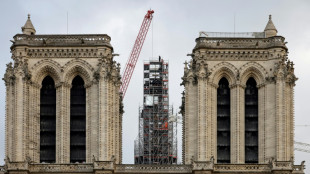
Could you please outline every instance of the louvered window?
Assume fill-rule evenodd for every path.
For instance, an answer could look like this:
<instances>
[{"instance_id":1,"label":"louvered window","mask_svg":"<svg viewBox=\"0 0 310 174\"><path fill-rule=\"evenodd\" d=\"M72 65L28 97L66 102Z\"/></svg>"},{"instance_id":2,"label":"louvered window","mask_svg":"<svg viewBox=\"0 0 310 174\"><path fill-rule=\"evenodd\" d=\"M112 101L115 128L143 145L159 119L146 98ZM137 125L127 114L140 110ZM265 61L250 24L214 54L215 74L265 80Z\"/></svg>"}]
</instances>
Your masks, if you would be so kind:
<instances>
[{"instance_id":1,"label":"louvered window","mask_svg":"<svg viewBox=\"0 0 310 174\"><path fill-rule=\"evenodd\" d=\"M40 162L43 163L55 163L56 156L55 155L56 145L55 140L56 142L56 92L55 85L53 80L50 76L46 76L42 82L42 87L40 91Z\"/></svg>"},{"instance_id":2,"label":"louvered window","mask_svg":"<svg viewBox=\"0 0 310 174\"><path fill-rule=\"evenodd\" d=\"M226 78L222 78L219 82L219 86L217 90L217 163L230 163L230 91L229 84Z\"/></svg>"},{"instance_id":3,"label":"louvered window","mask_svg":"<svg viewBox=\"0 0 310 174\"><path fill-rule=\"evenodd\" d=\"M86 92L83 79L79 76L78 76L73 79L72 84L70 99L70 161L71 163L75 163L77 162L82 163L86 161Z\"/></svg>"},{"instance_id":4,"label":"louvered window","mask_svg":"<svg viewBox=\"0 0 310 174\"><path fill-rule=\"evenodd\" d=\"M252 78L251 78L247 81L246 85L245 94L245 163L258 163L258 90L256 86L256 81Z\"/></svg>"}]
</instances>

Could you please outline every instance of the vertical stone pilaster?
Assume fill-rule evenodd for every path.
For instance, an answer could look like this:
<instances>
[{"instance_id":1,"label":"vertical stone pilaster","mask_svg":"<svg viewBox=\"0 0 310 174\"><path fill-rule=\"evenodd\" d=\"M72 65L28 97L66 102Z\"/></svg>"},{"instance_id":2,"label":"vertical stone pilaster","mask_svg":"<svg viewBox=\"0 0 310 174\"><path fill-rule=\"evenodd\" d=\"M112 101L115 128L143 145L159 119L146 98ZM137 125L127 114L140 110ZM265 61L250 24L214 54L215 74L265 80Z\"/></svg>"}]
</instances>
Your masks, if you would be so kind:
<instances>
[{"instance_id":1,"label":"vertical stone pilaster","mask_svg":"<svg viewBox=\"0 0 310 174\"><path fill-rule=\"evenodd\" d=\"M191 160L192 158L197 156L197 148L193 148L193 147L197 147L197 142L198 138L197 135L198 131L197 127L198 127L197 119L198 101L197 103L198 92L197 85L193 84L195 83L193 78L191 78L185 85L185 135L184 142L185 150L185 164L191 164Z\"/></svg>"},{"instance_id":2,"label":"vertical stone pilaster","mask_svg":"<svg viewBox=\"0 0 310 174\"><path fill-rule=\"evenodd\" d=\"M213 129L213 124L212 119L213 121L212 108L212 88L210 83L209 83L207 78L206 77L205 84L205 106L205 118L206 116L205 125L205 134L204 138L205 138L204 142L205 144L205 148L206 154L205 161L209 160L213 155L214 158L213 147L213 142L209 140L212 140L213 132L212 127Z\"/></svg>"},{"instance_id":3,"label":"vertical stone pilaster","mask_svg":"<svg viewBox=\"0 0 310 174\"><path fill-rule=\"evenodd\" d=\"M189 87L189 83L185 83L184 86L184 102L185 112L183 118L183 131L182 146L183 164L191 163L188 161L190 161L188 156L189 151L188 146L188 134L189 134L188 130L188 126L189 120L188 121L189 109L188 103L189 97L188 95L189 91L188 85Z\"/></svg>"},{"instance_id":4,"label":"vertical stone pilaster","mask_svg":"<svg viewBox=\"0 0 310 174\"><path fill-rule=\"evenodd\" d=\"M91 120L88 121L89 125L87 126L90 126L89 131L90 138L89 139L90 142L88 147L90 151L89 156L89 162L91 162L94 155L97 159L99 155L99 136L99 119L100 115L99 114L99 108L100 108L99 104L101 100L100 97L99 86L100 82L96 82L98 83L94 83L91 88L91 95L90 93L92 103L90 107L89 105L90 111L87 111L91 114L87 117Z\"/></svg>"},{"instance_id":5,"label":"vertical stone pilaster","mask_svg":"<svg viewBox=\"0 0 310 174\"><path fill-rule=\"evenodd\" d=\"M99 111L100 111L99 116L99 123L98 121L99 127L99 155L98 159L99 161L103 161L107 159L107 121L106 121L108 116L107 113L107 104L108 92L107 88L108 80L103 78L99 83L99 100L100 98L99 107L100 108Z\"/></svg>"},{"instance_id":6,"label":"vertical stone pilaster","mask_svg":"<svg viewBox=\"0 0 310 174\"><path fill-rule=\"evenodd\" d=\"M18 73L18 75L16 75L15 96L15 107L16 105L15 112L13 118L14 118L13 125L14 129L13 142L14 140L13 149L14 147L12 161L23 161L24 159L24 136L23 138L24 132L24 93L23 95L24 89L24 84L22 75Z\"/></svg>"},{"instance_id":7,"label":"vertical stone pilaster","mask_svg":"<svg viewBox=\"0 0 310 174\"><path fill-rule=\"evenodd\" d=\"M112 142L113 141L112 136L112 124L111 126L112 120L112 106L113 108L112 99L112 92L111 88L112 84L111 85L112 81L113 80L109 79L107 91L108 96L107 99L108 100L107 103L108 108L107 109L107 116L106 120L107 128L107 139L105 140L107 145L107 154L106 159L107 161L110 160L111 156L111 149L113 148L112 145L113 145Z\"/></svg>"},{"instance_id":8,"label":"vertical stone pilaster","mask_svg":"<svg viewBox=\"0 0 310 174\"><path fill-rule=\"evenodd\" d=\"M86 162L88 163L92 162L92 156L94 155L93 153L97 148L92 144L96 142L93 138L93 137L95 133L94 129L96 129L96 125L93 124L93 121L96 121L96 116L97 106L96 97L94 97L94 93L96 96L96 85L94 84L90 85L85 86L86 90Z\"/></svg>"},{"instance_id":9,"label":"vertical stone pilaster","mask_svg":"<svg viewBox=\"0 0 310 174\"><path fill-rule=\"evenodd\" d=\"M285 148L286 154L285 159L290 161L291 157L294 157L292 150L294 146L293 142L291 138L293 138L292 133L293 135L294 129L294 121L293 108L292 108L294 105L293 90L293 86L288 83L286 83L286 100L285 98L286 104L286 125L286 150Z\"/></svg>"},{"instance_id":10,"label":"vertical stone pilaster","mask_svg":"<svg viewBox=\"0 0 310 174\"><path fill-rule=\"evenodd\" d=\"M115 84L114 87L114 111L115 109L114 114L113 116L115 121L114 126L115 124L114 130L114 134L115 140L114 138L115 143L114 152L116 159L116 164L119 164L121 160L120 158L120 154L119 147L121 145L119 139L121 138L120 135L120 121L120 114L119 109L120 111L119 105L120 107L119 89L120 86L117 84Z\"/></svg>"},{"instance_id":11,"label":"vertical stone pilaster","mask_svg":"<svg viewBox=\"0 0 310 174\"><path fill-rule=\"evenodd\" d=\"M290 106L289 107L291 112L290 113L290 140L289 144L290 143L289 147L290 157L288 158L294 157L294 140L295 126L294 128L295 124L295 116L294 111L295 113L294 108L295 104L294 95L294 86L292 85L290 89L290 93L291 95L289 99L291 102Z\"/></svg>"},{"instance_id":12,"label":"vertical stone pilaster","mask_svg":"<svg viewBox=\"0 0 310 174\"><path fill-rule=\"evenodd\" d=\"M230 138L231 146L230 153L231 159L230 157L231 163L238 163L239 153L239 140L240 136L239 123L239 110L238 110L240 103L238 102L239 100L239 91L237 88L239 87L236 85L230 85L230 107L231 111L230 124L230 131L231 129L230 135L231 133Z\"/></svg>"},{"instance_id":13,"label":"vertical stone pilaster","mask_svg":"<svg viewBox=\"0 0 310 174\"><path fill-rule=\"evenodd\" d=\"M5 148L6 157L10 157L8 158L12 159L12 150L13 146L12 142L13 142L12 138L13 124L13 119L12 121L13 115L14 105L11 103L13 103L14 95L13 91L14 85L10 83L6 85L6 109L5 130L6 131Z\"/></svg>"},{"instance_id":14,"label":"vertical stone pilaster","mask_svg":"<svg viewBox=\"0 0 310 174\"><path fill-rule=\"evenodd\" d=\"M284 77L281 76L281 73L277 79L276 86L276 129L277 127L276 136L277 134L276 139L277 139L276 144L276 152L277 152L276 156L276 160L279 161L285 161L285 138L286 140L285 131L285 84Z\"/></svg>"},{"instance_id":15,"label":"vertical stone pilaster","mask_svg":"<svg viewBox=\"0 0 310 174\"><path fill-rule=\"evenodd\" d=\"M33 128L34 130L33 129L34 151L34 156L33 161L39 163L40 161L40 106L40 93L41 85L37 84L34 84L34 89L33 102L35 107L32 109L34 110L33 113Z\"/></svg>"},{"instance_id":16,"label":"vertical stone pilaster","mask_svg":"<svg viewBox=\"0 0 310 174\"><path fill-rule=\"evenodd\" d=\"M197 158L198 161L205 161L206 159L206 149L208 148L206 142L206 124L207 117L206 112L206 92L205 85L206 87L206 82L205 78L201 77L199 77L198 80L198 123L198 141L197 146L198 151Z\"/></svg>"},{"instance_id":17,"label":"vertical stone pilaster","mask_svg":"<svg viewBox=\"0 0 310 174\"><path fill-rule=\"evenodd\" d=\"M26 80L22 80L24 81L23 93L24 97L23 104L24 102L23 111L23 118L24 116L23 125L23 142L24 142L23 146L24 152L23 156L24 160L25 160L30 157L29 150L29 137L30 139L29 132L29 122L30 118L29 111L30 106L29 103L29 88L30 82Z\"/></svg>"},{"instance_id":18,"label":"vertical stone pilaster","mask_svg":"<svg viewBox=\"0 0 310 174\"><path fill-rule=\"evenodd\" d=\"M211 121L210 125L211 133L211 140L210 145L211 149L211 156L213 156L216 160L217 158L217 88L218 86L210 83L209 87L210 91L210 100L211 100L209 104L210 104L210 113Z\"/></svg>"},{"instance_id":19,"label":"vertical stone pilaster","mask_svg":"<svg viewBox=\"0 0 310 174\"><path fill-rule=\"evenodd\" d=\"M275 83L267 83L265 87L265 114L265 147L264 151L265 155L265 162L270 159L276 157L277 152L275 147L277 146L277 136L276 131L277 133L276 118L276 91L276 87Z\"/></svg>"},{"instance_id":20,"label":"vertical stone pilaster","mask_svg":"<svg viewBox=\"0 0 310 174\"><path fill-rule=\"evenodd\" d=\"M56 126L60 129L58 134L56 129L56 134L58 135L59 133L58 140L56 136L56 140L58 147L58 149L56 146L56 150L57 150L59 155L58 159L60 163L70 163L70 95L71 85L65 82L65 83L61 84L56 90L57 95L56 98L57 102L60 101L57 104L56 108L59 108L59 113L56 117L56 123L60 126Z\"/></svg>"},{"instance_id":21,"label":"vertical stone pilaster","mask_svg":"<svg viewBox=\"0 0 310 174\"><path fill-rule=\"evenodd\" d=\"M238 122L239 128L239 144L238 151L239 149L238 158L238 163L244 163L245 161L245 86L240 85L237 87L238 93L238 100L237 98L239 105L238 109L239 115L239 124Z\"/></svg>"},{"instance_id":22,"label":"vertical stone pilaster","mask_svg":"<svg viewBox=\"0 0 310 174\"><path fill-rule=\"evenodd\" d=\"M35 111L35 107L37 107L33 104L35 103L33 98L35 95L35 88L37 88L33 85L29 85L29 96L32 96L28 98L29 102L29 107L30 109L28 111L29 114L27 123L28 127L27 133L28 139L28 155L34 162L35 158L35 154L36 146L35 144L36 142L34 138L34 132L36 132L34 125L36 115Z\"/></svg>"},{"instance_id":23,"label":"vertical stone pilaster","mask_svg":"<svg viewBox=\"0 0 310 174\"><path fill-rule=\"evenodd\" d=\"M266 135L266 120L265 116L266 118L265 110L266 112L265 103L265 94L266 88L264 84L258 87L258 162L260 163L264 163L265 161L265 149L266 141L265 143Z\"/></svg>"},{"instance_id":24,"label":"vertical stone pilaster","mask_svg":"<svg viewBox=\"0 0 310 174\"><path fill-rule=\"evenodd\" d=\"M235 84L230 86L231 92L231 163L237 164L244 163L244 146L245 148L244 141L244 133L245 135L244 128L245 130L244 124L245 120L244 119L244 86L243 86L239 84Z\"/></svg>"}]
</instances>

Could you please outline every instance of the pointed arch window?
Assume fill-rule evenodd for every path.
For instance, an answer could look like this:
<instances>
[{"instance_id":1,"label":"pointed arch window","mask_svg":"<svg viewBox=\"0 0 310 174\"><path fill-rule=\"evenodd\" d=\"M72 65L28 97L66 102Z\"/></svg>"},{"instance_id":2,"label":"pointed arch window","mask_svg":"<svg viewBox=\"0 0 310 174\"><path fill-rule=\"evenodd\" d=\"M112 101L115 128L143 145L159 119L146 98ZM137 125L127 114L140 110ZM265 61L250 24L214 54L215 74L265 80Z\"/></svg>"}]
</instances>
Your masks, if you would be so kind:
<instances>
[{"instance_id":1,"label":"pointed arch window","mask_svg":"<svg viewBox=\"0 0 310 174\"><path fill-rule=\"evenodd\" d=\"M43 163L43 162L48 163L55 163L56 155L55 150L56 152L56 142L55 144L56 138L56 92L54 80L49 76L46 76L42 82L42 87L40 91L40 162Z\"/></svg>"},{"instance_id":2,"label":"pointed arch window","mask_svg":"<svg viewBox=\"0 0 310 174\"><path fill-rule=\"evenodd\" d=\"M82 163L86 161L86 90L84 86L84 82L82 78L80 76L76 76L73 80L72 82L72 86L70 96L70 161L71 163L75 163L77 162Z\"/></svg>"},{"instance_id":3,"label":"pointed arch window","mask_svg":"<svg viewBox=\"0 0 310 174\"><path fill-rule=\"evenodd\" d=\"M252 78L249 78L246 84L245 93L245 163L258 163L258 91L257 84L254 78L250 77Z\"/></svg>"},{"instance_id":4,"label":"pointed arch window","mask_svg":"<svg viewBox=\"0 0 310 174\"><path fill-rule=\"evenodd\" d=\"M230 163L230 91L229 84L226 78L222 78L219 82L219 86L217 90L217 163Z\"/></svg>"}]
</instances>

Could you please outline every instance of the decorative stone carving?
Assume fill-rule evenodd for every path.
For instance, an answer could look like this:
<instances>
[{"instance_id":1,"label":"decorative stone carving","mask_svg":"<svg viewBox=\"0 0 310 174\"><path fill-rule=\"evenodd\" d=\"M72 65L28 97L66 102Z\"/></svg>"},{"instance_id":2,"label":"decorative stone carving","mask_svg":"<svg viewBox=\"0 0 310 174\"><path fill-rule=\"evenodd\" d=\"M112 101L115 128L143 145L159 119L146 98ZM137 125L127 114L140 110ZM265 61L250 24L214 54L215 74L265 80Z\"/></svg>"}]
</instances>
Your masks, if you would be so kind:
<instances>
[{"instance_id":1,"label":"decorative stone carving","mask_svg":"<svg viewBox=\"0 0 310 174\"><path fill-rule=\"evenodd\" d=\"M239 70L232 64L228 62L220 62L211 68L211 72L213 72L210 78L212 83L217 84L218 84L219 80L223 77L225 77L229 82L229 84L235 84L238 79L236 78L238 77L237 75L239 72Z\"/></svg>"},{"instance_id":2,"label":"decorative stone carving","mask_svg":"<svg viewBox=\"0 0 310 174\"><path fill-rule=\"evenodd\" d=\"M295 86L295 82L299 79L295 76L294 71L294 63L291 61L285 56L286 57L282 57L280 61L274 65L274 76L276 80L284 80L289 84Z\"/></svg>"},{"instance_id":3,"label":"decorative stone carving","mask_svg":"<svg viewBox=\"0 0 310 174\"><path fill-rule=\"evenodd\" d=\"M3 80L5 81L5 85L7 86L9 85L13 85L16 77L15 78L14 71L14 70L12 66L12 63L11 62L6 65L7 66L6 71L4 75Z\"/></svg>"},{"instance_id":4,"label":"decorative stone carving","mask_svg":"<svg viewBox=\"0 0 310 174\"><path fill-rule=\"evenodd\" d=\"M114 170L115 161L95 161L94 164L94 170Z\"/></svg>"},{"instance_id":5,"label":"decorative stone carving","mask_svg":"<svg viewBox=\"0 0 310 174\"><path fill-rule=\"evenodd\" d=\"M212 160L210 161L204 161L206 162L200 161L194 161L192 165L192 170L213 170L214 168L214 161Z\"/></svg>"}]
</instances>

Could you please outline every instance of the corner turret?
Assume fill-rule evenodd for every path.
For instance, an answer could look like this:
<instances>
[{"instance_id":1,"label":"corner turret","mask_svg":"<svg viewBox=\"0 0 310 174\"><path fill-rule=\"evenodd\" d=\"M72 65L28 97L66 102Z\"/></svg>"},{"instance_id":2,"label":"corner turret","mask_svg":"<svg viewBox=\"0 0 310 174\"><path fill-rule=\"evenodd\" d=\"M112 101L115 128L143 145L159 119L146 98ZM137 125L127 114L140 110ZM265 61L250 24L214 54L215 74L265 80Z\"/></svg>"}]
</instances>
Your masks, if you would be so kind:
<instances>
[{"instance_id":1,"label":"corner turret","mask_svg":"<svg viewBox=\"0 0 310 174\"><path fill-rule=\"evenodd\" d=\"M35 35L36 31L30 19L30 14L28 14L28 18L25 24L22 28L22 30L23 34L30 35Z\"/></svg>"},{"instance_id":2,"label":"corner turret","mask_svg":"<svg viewBox=\"0 0 310 174\"><path fill-rule=\"evenodd\" d=\"M270 14L269 16L269 20L265 28L264 33L265 31L265 35L268 39L268 37L272 37L277 35L277 30L274 25L272 21L272 18Z\"/></svg>"}]
</instances>

